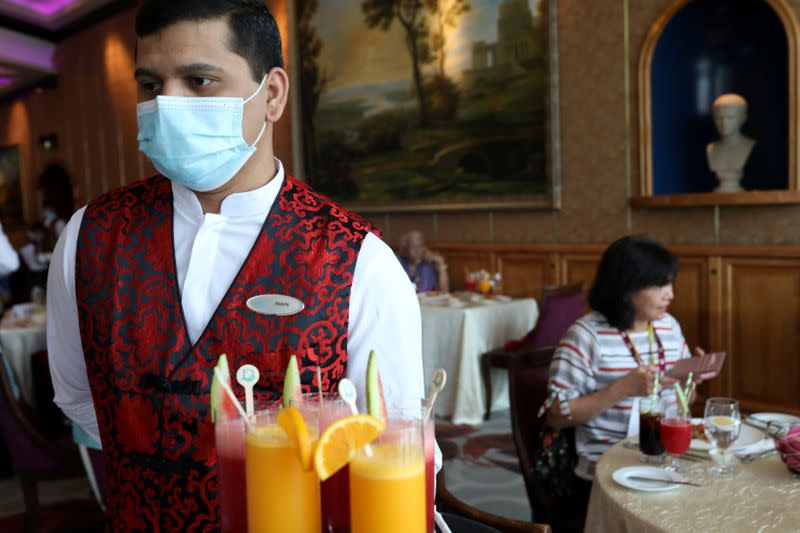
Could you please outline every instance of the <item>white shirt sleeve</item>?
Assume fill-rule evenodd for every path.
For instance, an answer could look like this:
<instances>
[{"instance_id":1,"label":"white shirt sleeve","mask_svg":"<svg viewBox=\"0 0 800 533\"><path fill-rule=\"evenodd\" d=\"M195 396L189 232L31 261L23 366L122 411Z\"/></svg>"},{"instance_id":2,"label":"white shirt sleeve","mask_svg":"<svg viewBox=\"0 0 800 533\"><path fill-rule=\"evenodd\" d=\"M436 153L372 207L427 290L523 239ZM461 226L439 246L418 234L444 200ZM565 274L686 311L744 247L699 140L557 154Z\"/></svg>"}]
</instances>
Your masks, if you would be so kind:
<instances>
[{"instance_id":1,"label":"white shirt sleeve","mask_svg":"<svg viewBox=\"0 0 800 533\"><path fill-rule=\"evenodd\" d=\"M75 284L75 265L77 241L85 207L75 213L61 234L54 251L48 275L47 298L47 340L49 365L55 394L54 402L62 409L64 413L99 442L99 432L86 369L79 326Z\"/></svg>"},{"instance_id":2,"label":"white shirt sleeve","mask_svg":"<svg viewBox=\"0 0 800 533\"><path fill-rule=\"evenodd\" d=\"M20 264L18 255L9 241L2 229L2 225L0 225L0 276L5 276L14 272L19 268Z\"/></svg>"},{"instance_id":3,"label":"white shirt sleeve","mask_svg":"<svg viewBox=\"0 0 800 533\"><path fill-rule=\"evenodd\" d=\"M359 410L366 413L366 370L370 351L375 350L378 358L381 381L387 407L421 409L420 401L425 396L422 357L421 324L421 313L414 287L390 247L373 234L369 234L364 240L357 259L351 291L347 350L348 354L346 377L353 381L357 389ZM441 453L437 445L435 449L435 471L441 468Z\"/></svg>"}]
</instances>

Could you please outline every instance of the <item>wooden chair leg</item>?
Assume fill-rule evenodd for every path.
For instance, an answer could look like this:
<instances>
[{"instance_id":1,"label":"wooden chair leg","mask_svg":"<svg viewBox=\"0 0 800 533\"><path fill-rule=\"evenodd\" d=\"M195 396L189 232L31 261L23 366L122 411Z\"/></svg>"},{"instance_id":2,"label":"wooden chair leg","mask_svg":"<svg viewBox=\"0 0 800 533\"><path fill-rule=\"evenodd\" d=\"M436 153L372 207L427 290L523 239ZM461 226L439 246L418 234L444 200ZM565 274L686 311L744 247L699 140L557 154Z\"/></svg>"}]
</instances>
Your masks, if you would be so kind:
<instances>
[{"instance_id":1,"label":"wooden chair leg","mask_svg":"<svg viewBox=\"0 0 800 533\"><path fill-rule=\"evenodd\" d=\"M39 531L39 517L40 513L37 483L35 479L27 475L20 473L20 484L22 489L25 508L23 531L25 533L35 533Z\"/></svg>"},{"instance_id":2,"label":"wooden chair leg","mask_svg":"<svg viewBox=\"0 0 800 533\"><path fill-rule=\"evenodd\" d=\"M486 406L484 417L484 421L489 421L491 414L492 391L491 376L491 366L490 357L488 353L481 355L480 364L482 377L484 385Z\"/></svg>"}]
</instances>

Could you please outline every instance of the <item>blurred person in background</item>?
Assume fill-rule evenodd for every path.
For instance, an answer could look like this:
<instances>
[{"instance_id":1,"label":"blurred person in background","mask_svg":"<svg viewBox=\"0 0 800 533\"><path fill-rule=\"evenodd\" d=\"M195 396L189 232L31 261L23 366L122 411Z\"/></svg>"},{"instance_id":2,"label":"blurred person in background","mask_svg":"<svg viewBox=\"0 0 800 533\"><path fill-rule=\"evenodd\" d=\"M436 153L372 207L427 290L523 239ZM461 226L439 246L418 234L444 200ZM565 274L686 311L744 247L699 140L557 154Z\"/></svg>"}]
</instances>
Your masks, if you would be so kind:
<instances>
[{"instance_id":1,"label":"blurred person in background","mask_svg":"<svg viewBox=\"0 0 800 533\"><path fill-rule=\"evenodd\" d=\"M446 262L441 255L433 252L426 247L423 234L418 231L412 231L405 234L401 239L398 252L398 259L419 293L436 290L444 292L449 291L449 280Z\"/></svg>"}]
</instances>

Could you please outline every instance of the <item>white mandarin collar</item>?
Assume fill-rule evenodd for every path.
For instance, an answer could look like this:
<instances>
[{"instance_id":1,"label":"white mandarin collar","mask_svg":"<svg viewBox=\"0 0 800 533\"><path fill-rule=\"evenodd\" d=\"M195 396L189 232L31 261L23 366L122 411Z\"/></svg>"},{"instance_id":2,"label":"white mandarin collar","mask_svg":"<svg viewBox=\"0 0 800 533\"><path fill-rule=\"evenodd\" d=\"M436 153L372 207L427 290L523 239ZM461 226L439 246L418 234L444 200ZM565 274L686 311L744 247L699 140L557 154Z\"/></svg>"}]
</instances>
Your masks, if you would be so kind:
<instances>
[{"instance_id":1,"label":"white mandarin collar","mask_svg":"<svg viewBox=\"0 0 800 533\"><path fill-rule=\"evenodd\" d=\"M266 217L281 189L284 181L284 171L281 161L275 158L276 173L273 179L263 186L251 191L230 194L222 202L219 215L226 218L249 217L260 215ZM201 205L194 192L182 185L178 184L172 181L172 188L175 207L193 219L202 220L204 216Z\"/></svg>"}]
</instances>

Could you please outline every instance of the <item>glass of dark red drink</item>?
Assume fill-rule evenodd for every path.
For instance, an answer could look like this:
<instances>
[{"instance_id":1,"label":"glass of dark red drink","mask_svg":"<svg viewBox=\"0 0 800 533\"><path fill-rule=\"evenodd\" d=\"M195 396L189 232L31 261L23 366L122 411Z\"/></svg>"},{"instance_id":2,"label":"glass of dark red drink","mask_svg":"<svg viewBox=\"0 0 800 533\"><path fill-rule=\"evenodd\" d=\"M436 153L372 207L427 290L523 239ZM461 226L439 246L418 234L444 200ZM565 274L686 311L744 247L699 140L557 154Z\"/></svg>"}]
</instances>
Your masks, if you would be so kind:
<instances>
[{"instance_id":1,"label":"glass of dark red drink","mask_svg":"<svg viewBox=\"0 0 800 533\"><path fill-rule=\"evenodd\" d=\"M664 455L664 448L661 437L661 423L664 413L664 406L663 401L659 398L641 398L639 417L639 436L640 458L643 462L655 464L659 464L663 463Z\"/></svg>"}]
</instances>

